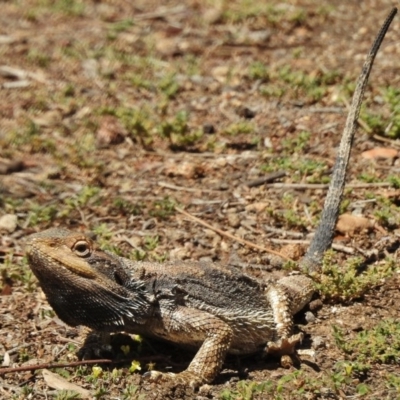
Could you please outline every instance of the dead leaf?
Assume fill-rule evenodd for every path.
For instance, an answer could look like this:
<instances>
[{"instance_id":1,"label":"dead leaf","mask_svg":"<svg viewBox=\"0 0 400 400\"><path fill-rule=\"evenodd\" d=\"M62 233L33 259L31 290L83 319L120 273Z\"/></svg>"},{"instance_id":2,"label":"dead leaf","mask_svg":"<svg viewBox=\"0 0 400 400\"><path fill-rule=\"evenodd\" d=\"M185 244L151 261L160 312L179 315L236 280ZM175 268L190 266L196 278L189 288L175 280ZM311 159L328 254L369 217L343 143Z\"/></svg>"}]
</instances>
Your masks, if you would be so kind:
<instances>
[{"instance_id":1,"label":"dead leaf","mask_svg":"<svg viewBox=\"0 0 400 400\"><path fill-rule=\"evenodd\" d=\"M350 214L344 214L340 216L336 225L336 230L340 233L345 234L352 234L359 231L366 230L370 229L374 227L374 222L367 218Z\"/></svg>"},{"instance_id":2,"label":"dead leaf","mask_svg":"<svg viewBox=\"0 0 400 400\"><path fill-rule=\"evenodd\" d=\"M63 390L74 391L80 394L84 398L91 398L91 392L75 384L70 382L63 378L59 375L52 372L46 369L44 369L42 373L45 381L47 385L51 388L58 390Z\"/></svg>"},{"instance_id":3,"label":"dead leaf","mask_svg":"<svg viewBox=\"0 0 400 400\"><path fill-rule=\"evenodd\" d=\"M365 151L360 155L364 158L367 159L380 159L378 158L387 159L396 158L398 155L398 150L391 148L378 147L370 150Z\"/></svg>"}]
</instances>

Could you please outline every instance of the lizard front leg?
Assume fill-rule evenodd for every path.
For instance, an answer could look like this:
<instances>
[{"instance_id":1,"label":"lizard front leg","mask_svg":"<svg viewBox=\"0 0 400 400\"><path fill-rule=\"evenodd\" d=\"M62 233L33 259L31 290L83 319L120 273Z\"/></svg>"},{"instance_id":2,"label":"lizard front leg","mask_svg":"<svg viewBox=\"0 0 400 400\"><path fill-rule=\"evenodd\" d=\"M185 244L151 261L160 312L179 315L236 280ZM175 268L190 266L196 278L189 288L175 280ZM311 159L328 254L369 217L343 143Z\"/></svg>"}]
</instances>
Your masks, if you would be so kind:
<instances>
[{"instance_id":1,"label":"lizard front leg","mask_svg":"<svg viewBox=\"0 0 400 400\"><path fill-rule=\"evenodd\" d=\"M313 281L309 278L301 275L282 278L274 285L268 288L266 295L273 311L276 333L274 341L267 343L266 354L281 355L281 363L285 368L293 364L291 357L296 354L296 346L303 340L303 333L293 334L293 315L302 309L311 299L314 289Z\"/></svg>"},{"instance_id":2,"label":"lizard front leg","mask_svg":"<svg viewBox=\"0 0 400 400\"><path fill-rule=\"evenodd\" d=\"M232 330L228 324L219 318L207 312L183 306L173 306L172 308L170 303L164 305L162 301L160 305L161 313L161 317L166 337L173 338L174 342L179 343L192 344L203 342L191 363L185 371L176 374L153 371L148 372L144 377L153 380L171 380L194 387L197 387L203 384L212 382L221 369L224 360L231 343L233 335Z\"/></svg>"}]
</instances>

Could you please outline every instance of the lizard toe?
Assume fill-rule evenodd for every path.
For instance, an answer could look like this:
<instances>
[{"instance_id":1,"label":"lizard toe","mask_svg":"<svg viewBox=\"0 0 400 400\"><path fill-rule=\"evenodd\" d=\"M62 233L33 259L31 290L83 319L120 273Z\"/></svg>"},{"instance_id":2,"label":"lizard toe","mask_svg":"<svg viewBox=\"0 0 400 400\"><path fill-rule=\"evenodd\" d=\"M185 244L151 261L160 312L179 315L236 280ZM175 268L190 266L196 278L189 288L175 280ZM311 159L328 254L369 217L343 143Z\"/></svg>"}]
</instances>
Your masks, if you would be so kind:
<instances>
[{"instance_id":1,"label":"lizard toe","mask_svg":"<svg viewBox=\"0 0 400 400\"><path fill-rule=\"evenodd\" d=\"M302 342L303 337L303 333L299 333L286 338L281 338L277 340L272 342L268 342L265 350L266 354L279 355L281 356L286 355L290 355L295 354L297 345Z\"/></svg>"},{"instance_id":2,"label":"lizard toe","mask_svg":"<svg viewBox=\"0 0 400 400\"><path fill-rule=\"evenodd\" d=\"M176 373L167 373L151 370L153 371L146 372L143 376L144 379L154 382L158 383L165 382L171 382L177 385L185 385L189 386L193 388L197 388L205 383L201 377L194 373L189 371L184 371L180 373L174 374Z\"/></svg>"},{"instance_id":3,"label":"lizard toe","mask_svg":"<svg viewBox=\"0 0 400 400\"><path fill-rule=\"evenodd\" d=\"M303 337L303 333L299 333L286 338L282 338L276 341L268 343L265 352L268 356L269 355L281 356L281 365L285 368L289 368L299 361L296 350L297 345L302 342Z\"/></svg>"}]
</instances>

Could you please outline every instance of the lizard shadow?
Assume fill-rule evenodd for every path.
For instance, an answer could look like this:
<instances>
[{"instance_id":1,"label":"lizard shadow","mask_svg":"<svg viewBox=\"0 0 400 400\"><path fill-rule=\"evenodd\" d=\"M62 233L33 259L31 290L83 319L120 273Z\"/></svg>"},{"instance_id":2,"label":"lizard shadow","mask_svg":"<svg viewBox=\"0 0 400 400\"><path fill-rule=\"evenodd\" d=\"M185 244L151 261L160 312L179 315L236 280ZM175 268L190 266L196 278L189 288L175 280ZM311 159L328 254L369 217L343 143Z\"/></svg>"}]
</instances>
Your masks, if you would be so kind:
<instances>
[{"instance_id":1,"label":"lizard shadow","mask_svg":"<svg viewBox=\"0 0 400 400\"><path fill-rule=\"evenodd\" d=\"M108 344L103 342L104 336L94 332L87 335L83 345L77 354L80 359L109 359L113 362L104 365L104 369L112 369L117 365L124 367L130 367L133 361L139 362L142 373L152 369L177 373L186 369L192 360L197 350L192 348L182 348L171 343L154 339L149 339L123 333L117 333L110 336ZM214 381L215 384L224 384L249 378L249 374L257 373L261 371L282 371L283 376L291 370L297 370L304 364L318 372L319 368L317 364L309 360L292 357L293 365L289 370L281 366L279 357L265 356L261 352L249 355L236 355L228 354L221 372ZM309 348L309 337L306 336L303 345Z\"/></svg>"}]
</instances>

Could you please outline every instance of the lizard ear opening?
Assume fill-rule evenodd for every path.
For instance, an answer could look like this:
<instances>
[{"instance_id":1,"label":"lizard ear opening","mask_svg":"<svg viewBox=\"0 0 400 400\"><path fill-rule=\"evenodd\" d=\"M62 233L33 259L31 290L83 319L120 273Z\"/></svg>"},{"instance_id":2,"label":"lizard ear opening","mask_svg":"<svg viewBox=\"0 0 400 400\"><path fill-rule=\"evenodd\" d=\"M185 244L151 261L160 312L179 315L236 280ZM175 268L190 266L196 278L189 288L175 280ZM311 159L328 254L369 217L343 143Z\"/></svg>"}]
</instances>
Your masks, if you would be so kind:
<instances>
[{"instance_id":1,"label":"lizard ear opening","mask_svg":"<svg viewBox=\"0 0 400 400\"><path fill-rule=\"evenodd\" d=\"M91 250L90 246L88 242L83 240L79 240L73 245L72 250L80 257L86 257L90 255L91 254Z\"/></svg>"},{"instance_id":2,"label":"lizard ear opening","mask_svg":"<svg viewBox=\"0 0 400 400\"><path fill-rule=\"evenodd\" d=\"M121 277L117 271L114 271L114 279L117 284L121 286L124 286L125 281L124 277Z\"/></svg>"}]
</instances>

